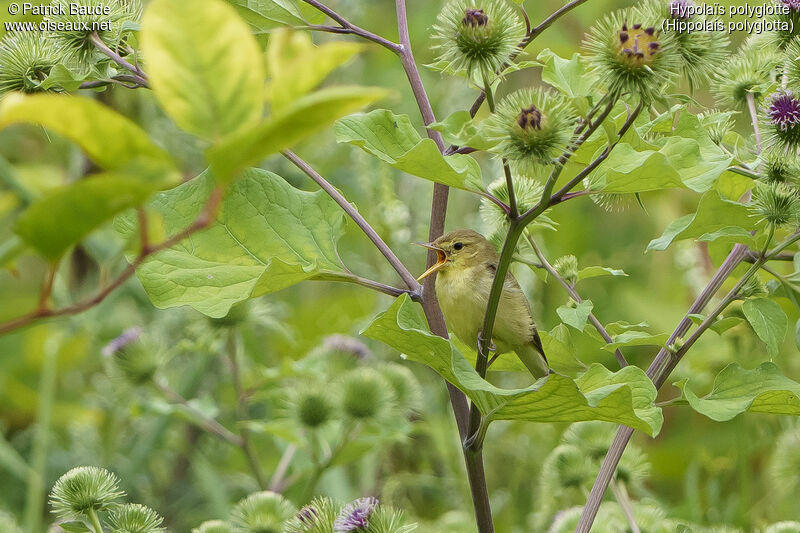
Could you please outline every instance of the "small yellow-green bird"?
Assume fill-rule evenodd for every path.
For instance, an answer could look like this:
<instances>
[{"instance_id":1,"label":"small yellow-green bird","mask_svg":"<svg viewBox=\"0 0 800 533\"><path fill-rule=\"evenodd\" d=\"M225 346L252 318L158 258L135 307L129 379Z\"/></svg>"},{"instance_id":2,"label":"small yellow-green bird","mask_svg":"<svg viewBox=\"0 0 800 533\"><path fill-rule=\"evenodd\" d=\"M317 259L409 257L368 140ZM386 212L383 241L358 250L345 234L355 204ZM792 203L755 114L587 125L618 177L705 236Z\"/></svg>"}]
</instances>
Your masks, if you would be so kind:
<instances>
[{"instance_id":1,"label":"small yellow-green bird","mask_svg":"<svg viewBox=\"0 0 800 533\"><path fill-rule=\"evenodd\" d=\"M436 252L438 261L420 276L419 281L437 271L436 293L449 330L467 345L476 346L479 333L482 328L491 288L499 260L499 256L493 245L480 234L472 230L460 229L445 234L432 242L419 244ZM512 273L508 271L504 284L493 331L493 341L499 354L514 351L535 378L546 376L550 371L527 299Z\"/></svg>"}]
</instances>

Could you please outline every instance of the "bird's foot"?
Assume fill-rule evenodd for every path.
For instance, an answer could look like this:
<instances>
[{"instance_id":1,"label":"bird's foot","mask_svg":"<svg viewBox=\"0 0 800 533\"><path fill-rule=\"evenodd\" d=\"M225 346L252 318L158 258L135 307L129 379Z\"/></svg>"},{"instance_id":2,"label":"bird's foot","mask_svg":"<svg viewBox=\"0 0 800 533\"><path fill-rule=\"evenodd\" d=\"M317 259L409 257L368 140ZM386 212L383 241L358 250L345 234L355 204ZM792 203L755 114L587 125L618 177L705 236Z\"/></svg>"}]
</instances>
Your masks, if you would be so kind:
<instances>
[{"instance_id":1,"label":"bird's foot","mask_svg":"<svg viewBox=\"0 0 800 533\"><path fill-rule=\"evenodd\" d=\"M497 347L493 342L487 343L485 339L479 334L477 341L477 348L479 353L481 352L481 348L485 346L487 353L492 352L497 352Z\"/></svg>"}]
</instances>

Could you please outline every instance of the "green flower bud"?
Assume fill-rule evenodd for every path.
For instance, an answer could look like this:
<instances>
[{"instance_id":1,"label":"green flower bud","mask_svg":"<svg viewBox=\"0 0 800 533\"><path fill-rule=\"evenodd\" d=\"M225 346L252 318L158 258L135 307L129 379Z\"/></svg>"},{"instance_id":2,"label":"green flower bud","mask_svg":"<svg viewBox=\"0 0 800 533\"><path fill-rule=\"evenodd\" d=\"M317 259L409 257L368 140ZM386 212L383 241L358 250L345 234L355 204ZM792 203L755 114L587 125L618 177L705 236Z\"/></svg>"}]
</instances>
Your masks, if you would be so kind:
<instances>
[{"instance_id":1,"label":"green flower bud","mask_svg":"<svg viewBox=\"0 0 800 533\"><path fill-rule=\"evenodd\" d=\"M589 485L593 479L597 469L589 457L578 448L570 445L559 445L547 457L542 468L542 476L546 477L556 484L560 489L577 488Z\"/></svg>"},{"instance_id":2,"label":"green flower bud","mask_svg":"<svg viewBox=\"0 0 800 533\"><path fill-rule=\"evenodd\" d=\"M776 226L797 222L800 214L800 198L796 189L781 183L759 184L755 187L752 200L749 207L752 215Z\"/></svg>"},{"instance_id":3,"label":"green flower bud","mask_svg":"<svg viewBox=\"0 0 800 533\"><path fill-rule=\"evenodd\" d=\"M54 29L53 38L57 47L80 61L87 61L96 53L96 47L92 40L92 34L95 33L109 49L117 50L123 35L123 24L127 21L138 21L141 15L141 6L138 0L52 0L51 5L55 8L45 17L44 22ZM83 9L75 10L70 8L76 5ZM110 14L104 14L102 8L109 10Z\"/></svg>"},{"instance_id":4,"label":"green flower bud","mask_svg":"<svg viewBox=\"0 0 800 533\"><path fill-rule=\"evenodd\" d=\"M137 504L125 504L120 506L112 508L109 512L108 517L108 523L111 528L112 533L161 533L166 530L161 526L163 522L163 518L153 510L143 505Z\"/></svg>"},{"instance_id":5,"label":"green flower bud","mask_svg":"<svg viewBox=\"0 0 800 533\"><path fill-rule=\"evenodd\" d=\"M516 175L513 180L516 200L519 212L524 212L533 207L540 201L544 187L537 179L524 175ZM505 212L494 202L486 198L482 198L479 210L481 218L487 226L489 234L495 233L505 235L508 229L509 219ZM509 201L507 182L504 177L495 180L487 186L487 192L507 205ZM555 230L557 223L547 216L549 209L541 215L528 227L532 229L538 228ZM503 239L498 242L502 245Z\"/></svg>"},{"instance_id":6,"label":"green flower bud","mask_svg":"<svg viewBox=\"0 0 800 533\"><path fill-rule=\"evenodd\" d=\"M720 112L713 109L706 113L700 113L697 116L701 123L706 129L710 138L715 144L720 145L724 142L724 138L729 132L733 130L734 124L731 116L733 112Z\"/></svg>"},{"instance_id":7,"label":"green flower bud","mask_svg":"<svg viewBox=\"0 0 800 533\"><path fill-rule=\"evenodd\" d=\"M103 348L102 355L111 358L115 369L126 379L135 385L142 385L152 380L161 365L161 357L158 350L141 340L142 328L134 327L126 330Z\"/></svg>"},{"instance_id":8,"label":"green flower bud","mask_svg":"<svg viewBox=\"0 0 800 533\"><path fill-rule=\"evenodd\" d=\"M791 44L800 34L800 4L795 0L777 0L778 5L784 7L788 7L787 13L774 13L765 18L771 25L774 30L769 32L765 32L762 40L763 46L773 50L786 50Z\"/></svg>"},{"instance_id":9,"label":"green flower bud","mask_svg":"<svg viewBox=\"0 0 800 533\"><path fill-rule=\"evenodd\" d=\"M560 94L541 88L519 90L507 96L497 106L496 112L486 122L488 136L498 143L492 151L509 162L517 173L534 174L540 165L549 165L566 150L574 135L576 120L575 112Z\"/></svg>"},{"instance_id":10,"label":"green flower bud","mask_svg":"<svg viewBox=\"0 0 800 533\"><path fill-rule=\"evenodd\" d=\"M389 386L380 374L374 370L367 368L362 368L348 372L344 377L341 386L342 408L349 417L359 420L377 418L389 408L392 400Z\"/></svg>"},{"instance_id":11,"label":"green flower bud","mask_svg":"<svg viewBox=\"0 0 800 533\"><path fill-rule=\"evenodd\" d=\"M778 150L771 149L762 153L762 165L761 169L762 179L768 183L780 183L790 185L796 188L800 182L800 159L794 154L788 154Z\"/></svg>"},{"instance_id":12,"label":"green flower bud","mask_svg":"<svg viewBox=\"0 0 800 533\"><path fill-rule=\"evenodd\" d=\"M252 533L281 533L283 529L283 524L294 516L296 511L292 504L279 494L271 491L262 491L250 495L237 503L232 512L232 520L234 524L244 531Z\"/></svg>"},{"instance_id":13,"label":"green flower bud","mask_svg":"<svg viewBox=\"0 0 800 533\"><path fill-rule=\"evenodd\" d=\"M490 76L510 59L525 34L525 27L520 15L504 0L452 0L445 5L437 18L437 22L433 27L436 44L434 48L438 53L437 61L439 70L452 73L465 73L470 77L476 72L480 75Z\"/></svg>"},{"instance_id":14,"label":"green flower bud","mask_svg":"<svg viewBox=\"0 0 800 533\"><path fill-rule=\"evenodd\" d=\"M415 375L405 366L398 364L390 363L380 368L380 372L391 388L395 400L398 406L411 411L417 411L421 409L423 403L424 397L422 389Z\"/></svg>"},{"instance_id":15,"label":"green flower bud","mask_svg":"<svg viewBox=\"0 0 800 533\"><path fill-rule=\"evenodd\" d=\"M559 258L554 262L553 266L557 273L570 284L573 285L576 283L578 275L578 259L573 255L567 255Z\"/></svg>"},{"instance_id":16,"label":"green flower bud","mask_svg":"<svg viewBox=\"0 0 800 533\"><path fill-rule=\"evenodd\" d=\"M60 54L47 34L39 31L8 32L0 42L0 95L12 91L18 91L28 93L42 91L40 84L49 74L51 69L59 62Z\"/></svg>"},{"instance_id":17,"label":"green flower bud","mask_svg":"<svg viewBox=\"0 0 800 533\"><path fill-rule=\"evenodd\" d=\"M333 414L334 407L328 395L320 389L305 389L296 393L292 401L292 409L294 416L300 424L307 428L312 429L320 427L330 420Z\"/></svg>"},{"instance_id":18,"label":"green flower bud","mask_svg":"<svg viewBox=\"0 0 800 533\"><path fill-rule=\"evenodd\" d=\"M55 514L60 518L74 518L80 516L85 516L90 511L106 510L125 494L119 488L119 480L113 473L101 468L90 466L75 467L63 475L55 482L50 494L50 504Z\"/></svg>"},{"instance_id":19,"label":"green flower bud","mask_svg":"<svg viewBox=\"0 0 800 533\"><path fill-rule=\"evenodd\" d=\"M221 520L211 520L202 523L199 527L192 529L192 533L234 533L234 529L232 525Z\"/></svg>"},{"instance_id":20,"label":"green flower bud","mask_svg":"<svg viewBox=\"0 0 800 533\"><path fill-rule=\"evenodd\" d=\"M737 107L745 111L748 106L748 94L752 94L755 102L759 102L775 80L775 71L780 59L774 52L759 45L757 41L751 38L744 43L737 54L722 63L722 67L714 81L712 87L717 98L723 107Z\"/></svg>"},{"instance_id":21,"label":"green flower bud","mask_svg":"<svg viewBox=\"0 0 800 533\"><path fill-rule=\"evenodd\" d=\"M752 298L760 298L768 295L768 291L764 283L758 275L754 275L749 278L738 292L738 296L743 299Z\"/></svg>"},{"instance_id":22,"label":"green flower bud","mask_svg":"<svg viewBox=\"0 0 800 533\"><path fill-rule=\"evenodd\" d=\"M285 527L286 533L330 533L333 529L334 523L339 513L339 507L327 498L316 498L307 505L300 509L294 518L288 521Z\"/></svg>"},{"instance_id":23,"label":"green flower bud","mask_svg":"<svg viewBox=\"0 0 800 533\"><path fill-rule=\"evenodd\" d=\"M619 10L606 17L591 29L584 43L589 55L589 59L592 70L613 94L631 93L648 102L659 95L674 76L680 65L671 33L662 33L660 29L662 19L650 8Z\"/></svg>"}]
</instances>

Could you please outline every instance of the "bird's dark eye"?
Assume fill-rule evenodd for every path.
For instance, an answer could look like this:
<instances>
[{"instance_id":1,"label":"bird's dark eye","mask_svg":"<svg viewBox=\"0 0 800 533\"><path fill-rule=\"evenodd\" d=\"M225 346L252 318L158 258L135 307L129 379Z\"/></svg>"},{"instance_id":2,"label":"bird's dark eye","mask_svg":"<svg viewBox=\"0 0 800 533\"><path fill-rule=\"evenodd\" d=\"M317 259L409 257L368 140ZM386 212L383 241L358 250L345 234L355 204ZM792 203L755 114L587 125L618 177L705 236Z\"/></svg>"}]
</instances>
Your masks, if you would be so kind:
<instances>
[{"instance_id":1,"label":"bird's dark eye","mask_svg":"<svg viewBox=\"0 0 800 533\"><path fill-rule=\"evenodd\" d=\"M455 251L456 250L461 250L463 247L464 246L462 242L456 242L453 247Z\"/></svg>"}]
</instances>

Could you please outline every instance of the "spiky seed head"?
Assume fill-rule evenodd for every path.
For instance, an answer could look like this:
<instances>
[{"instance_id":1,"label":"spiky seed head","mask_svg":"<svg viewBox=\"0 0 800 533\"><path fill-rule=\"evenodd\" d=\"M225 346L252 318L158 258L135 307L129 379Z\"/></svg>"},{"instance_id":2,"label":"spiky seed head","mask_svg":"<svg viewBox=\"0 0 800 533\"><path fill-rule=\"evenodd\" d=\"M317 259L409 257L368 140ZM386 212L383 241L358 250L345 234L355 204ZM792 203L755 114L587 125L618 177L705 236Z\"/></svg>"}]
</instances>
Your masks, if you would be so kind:
<instances>
[{"instance_id":1,"label":"spiky seed head","mask_svg":"<svg viewBox=\"0 0 800 533\"><path fill-rule=\"evenodd\" d=\"M780 61L780 57L773 49L763 46L759 40L751 37L747 39L736 54L725 61L713 81L712 88L717 98L724 107L736 107L743 110L748 109L748 95L752 94L755 103L759 104L773 84L776 76L776 68Z\"/></svg>"},{"instance_id":2,"label":"spiky seed head","mask_svg":"<svg viewBox=\"0 0 800 533\"><path fill-rule=\"evenodd\" d=\"M771 149L763 152L761 156L762 161L761 168L761 173L763 181L770 183L781 183L797 187L800 183L800 159L797 155L788 153L778 150Z\"/></svg>"},{"instance_id":3,"label":"spiky seed head","mask_svg":"<svg viewBox=\"0 0 800 533\"><path fill-rule=\"evenodd\" d=\"M390 387L384 378L376 370L368 368L360 368L349 372L343 376L340 388L341 394L342 409L347 416L357 420L361 420L378 418L391 406L392 398Z\"/></svg>"},{"instance_id":4,"label":"spiky seed head","mask_svg":"<svg viewBox=\"0 0 800 533\"><path fill-rule=\"evenodd\" d=\"M495 237L500 236L499 246L501 246L508 229L509 219L505 212L496 204L487 198L482 198L479 210L481 218L487 227L486 234L490 236L490 240L496 244ZM524 212L535 206L541 198L544 187L539 179L525 175L515 175L513 179L515 194L519 212ZM487 192L507 205L509 201L508 187L505 178L501 177L488 184ZM549 209L542 213L528 228L534 228L555 229L556 223L547 216ZM543 171L548 170L542 166Z\"/></svg>"},{"instance_id":5,"label":"spiky seed head","mask_svg":"<svg viewBox=\"0 0 800 533\"><path fill-rule=\"evenodd\" d=\"M29 93L43 91L40 84L49 74L51 70L61 59L61 54L48 34L40 31L22 31L7 33L0 41L0 95L7 92L14 91Z\"/></svg>"},{"instance_id":6,"label":"spiky seed head","mask_svg":"<svg viewBox=\"0 0 800 533\"><path fill-rule=\"evenodd\" d=\"M577 281L578 273L578 259L573 255L567 255L559 258L553 263L553 267L558 274L569 283L573 284Z\"/></svg>"},{"instance_id":7,"label":"spiky seed head","mask_svg":"<svg viewBox=\"0 0 800 533\"><path fill-rule=\"evenodd\" d=\"M734 124L731 116L733 112L720 112L714 109L712 109L707 112L701 113L697 115L701 123L708 133L709 137L715 144L719 145L723 143L726 135L733 130Z\"/></svg>"},{"instance_id":8,"label":"spiky seed head","mask_svg":"<svg viewBox=\"0 0 800 533\"><path fill-rule=\"evenodd\" d=\"M800 212L800 196L795 188L781 183L759 184L755 187L750 207L751 214L777 227L787 224L797 222Z\"/></svg>"},{"instance_id":9,"label":"spiky seed head","mask_svg":"<svg viewBox=\"0 0 800 533\"><path fill-rule=\"evenodd\" d=\"M295 417L302 426L311 429L317 428L330 421L334 412L334 405L329 395L320 387L304 387L297 392L292 400L292 411Z\"/></svg>"},{"instance_id":10,"label":"spiky seed head","mask_svg":"<svg viewBox=\"0 0 800 533\"><path fill-rule=\"evenodd\" d=\"M790 44L800 33L800 8L800 2L797 0L779 0L778 4L788 7L788 12L776 11L765 18L773 30L764 33L763 45L771 49L785 51Z\"/></svg>"},{"instance_id":11,"label":"spiky seed head","mask_svg":"<svg viewBox=\"0 0 800 533\"><path fill-rule=\"evenodd\" d=\"M454 73L466 73L470 78L475 73L481 76L493 75L517 50L517 46L525 34L525 26L520 16L506 0L451 0L442 9L433 28L435 44L434 48L438 53L437 62L442 65L441 70Z\"/></svg>"},{"instance_id":12,"label":"spiky seed head","mask_svg":"<svg viewBox=\"0 0 800 533\"><path fill-rule=\"evenodd\" d=\"M413 412L421 409L424 399L423 392L419 382L411 370L402 365L394 363L390 363L380 368L380 372L391 388L394 399L397 406L405 410Z\"/></svg>"},{"instance_id":13,"label":"spiky seed head","mask_svg":"<svg viewBox=\"0 0 800 533\"><path fill-rule=\"evenodd\" d=\"M111 533L162 533L166 530L162 527L163 518L151 508L138 504L124 504L110 509L108 516L108 523L111 529Z\"/></svg>"},{"instance_id":14,"label":"spiky seed head","mask_svg":"<svg viewBox=\"0 0 800 533\"><path fill-rule=\"evenodd\" d=\"M158 349L143 341L143 330L139 327L133 327L127 329L121 334L106 345L102 350L103 356L111 358L114 368L126 379L135 385L141 385L151 381L161 366L162 358Z\"/></svg>"},{"instance_id":15,"label":"spiky seed head","mask_svg":"<svg viewBox=\"0 0 800 533\"><path fill-rule=\"evenodd\" d=\"M263 491L251 494L237 503L231 514L233 523L242 530L251 533L282 533L284 522L295 516L297 509L280 494L270 491Z\"/></svg>"},{"instance_id":16,"label":"spiky seed head","mask_svg":"<svg viewBox=\"0 0 800 533\"><path fill-rule=\"evenodd\" d=\"M800 146L800 100L790 91L781 90L768 97L763 105L761 121L765 132L766 146L776 149L782 149L787 153L795 153Z\"/></svg>"},{"instance_id":17,"label":"spiky seed head","mask_svg":"<svg viewBox=\"0 0 800 533\"><path fill-rule=\"evenodd\" d=\"M99 39L109 48L113 50L117 49L124 34L122 25L127 21L137 22L141 16L141 5L139 0L54 0L50 3L55 7L44 19L44 23L53 28L53 38L57 46L67 54L82 62L88 62L97 51L92 39L92 34L96 33ZM104 14L104 7L109 14Z\"/></svg>"},{"instance_id":18,"label":"spiky seed head","mask_svg":"<svg viewBox=\"0 0 800 533\"><path fill-rule=\"evenodd\" d=\"M616 94L631 93L646 101L650 101L658 95L673 77L680 66L671 33L664 33L660 30L662 18L654 10L645 6L640 9L635 8L616 11L605 17L591 29L583 43L588 53L591 69L611 92Z\"/></svg>"},{"instance_id":19,"label":"spiky seed head","mask_svg":"<svg viewBox=\"0 0 800 533\"><path fill-rule=\"evenodd\" d=\"M757 274L750 277L745 283L739 291L738 296L743 299L752 298L758 298L767 296L768 292L766 286L759 276Z\"/></svg>"},{"instance_id":20,"label":"spiky seed head","mask_svg":"<svg viewBox=\"0 0 800 533\"><path fill-rule=\"evenodd\" d=\"M534 173L539 166L550 164L567 149L573 137L577 117L571 106L558 94L542 88L529 88L519 90L505 97L497 106L496 112L487 121L487 131L490 138L498 143L492 150L498 156L508 161L516 173Z\"/></svg>"},{"instance_id":21,"label":"spiky seed head","mask_svg":"<svg viewBox=\"0 0 800 533\"><path fill-rule=\"evenodd\" d=\"M339 513L340 507L327 498L316 498L297 512L295 517L291 519L285 524L285 533L330 533L333 529L335 521Z\"/></svg>"},{"instance_id":22,"label":"spiky seed head","mask_svg":"<svg viewBox=\"0 0 800 533\"><path fill-rule=\"evenodd\" d=\"M192 533L234 533L234 528L230 523L219 520L204 521L199 527L192 529Z\"/></svg>"},{"instance_id":23,"label":"spiky seed head","mask_svg":"<svg viewBox=\"0 0 800 533\"><path fill-rule=\"evenodd\" d=\"M71 518L85 516L90 510L99 511L108 509L125 493L119 489L119 480L114 474L105 469L92 466L80 466L72 469L60 477L54 485L50 493L50 504L54 513L61 518Z\"/></svg>"}]
</instances>

